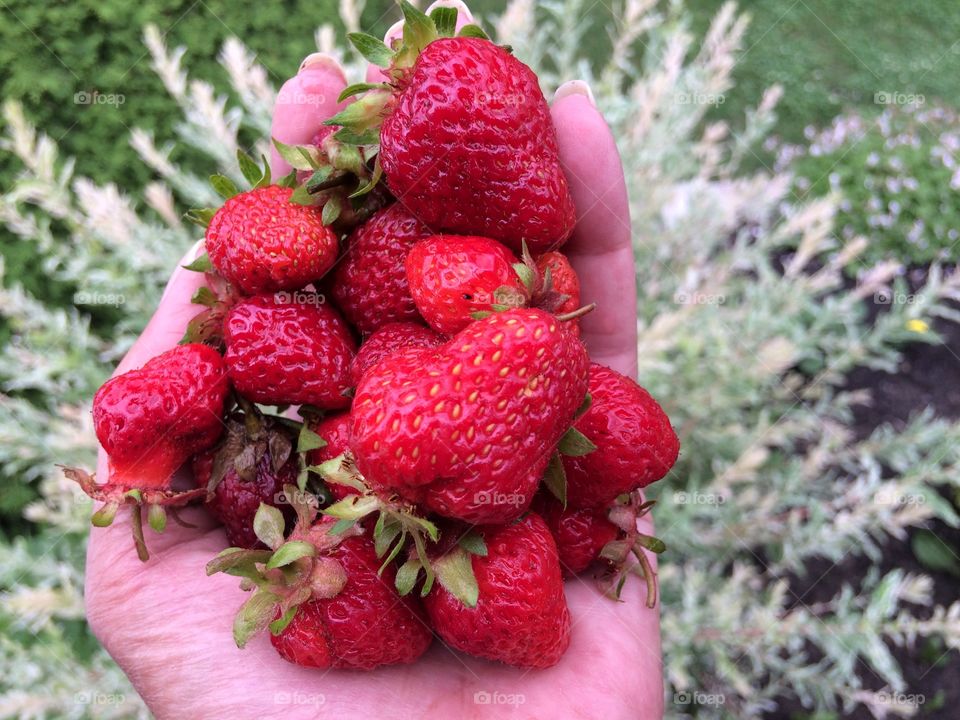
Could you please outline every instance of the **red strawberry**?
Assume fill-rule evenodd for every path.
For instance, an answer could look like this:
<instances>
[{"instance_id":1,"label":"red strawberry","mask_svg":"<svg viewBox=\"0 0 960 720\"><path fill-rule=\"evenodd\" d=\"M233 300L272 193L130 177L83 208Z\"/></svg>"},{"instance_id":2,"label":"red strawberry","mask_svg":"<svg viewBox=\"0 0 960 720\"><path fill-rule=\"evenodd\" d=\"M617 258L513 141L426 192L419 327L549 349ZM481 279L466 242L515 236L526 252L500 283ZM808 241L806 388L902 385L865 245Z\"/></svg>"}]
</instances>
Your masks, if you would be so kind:
<instances>
[{"instance_id":1,"label":"red strawberry","mask_svg":"<svg viewBox=\"0 0 960 720\"><path fill-rule=\"evenodd\" d=\"M411 250L406 259L406 272L411 294L420 313L430 326L439 332L449 335L458 332L472 322L474 312L491 312L495 305L507 307L521 307L528 302L528 292L514 267L518 260L507 248L495 241L484 237L439 235L420 240Z\"/></svg>"},{"instance_id":2,"label":"red strawberry","mask_svg":"<svg viewBox=\"0 0 960 720\"><path fill-rule=\"evenodd\" d=\"M556 500L541 494L535 502L535 507L542 516L549 527L557 546L561 566L565 575L569 576L581 573L600 557L601 549L619 535L619 528L608 519L606 508L592 508L577 510L565 508Z\"/></svg>"},{"instance_id":3,"label":"red strawberry","mask_svg":"<svg viewBox=\"0 0 960 720\"><path fill-rule=\"evenodd\" d=\"M592 397L591 406L573 425L596 446L596 450L580 456L563 456L566 479L566 496L569 508L599 507L607 505L618 496L646 486L664 477L676 461L679 451L679 442L667 416L657 402L636 382L606 367L593 363L590 367L589 390Z\"/></svg>"},{"instance_id":4,"label":"red strawberry","mask_svg":"<svg viewBox=\"0 0 960 720\"><path fill-rule=\"evenodd\" d=\"M139 369L130 371L109 380L97 391L93 403L94 430L110 461L110 484L128 488L162 489L167 487L169 478L190 456L215 444L223 429L222 419L228 387L224 362L215 350L205 345L189 344L176 347L152 359Z\"/></svg>"},{"instance_id":5,"label":"red strawberry","mask_svg":"<svg viewBox=\"0 0 960 720\"><path fill-rule=\"evenodd\" d=\"M351 380L354 385L358 384L366 372L384 359L406 348L431 348L439 345L444 341L434 330L413 322L398 322L382 326L363 342L351 366Z\"/></svg>"},{"instance_id":6,"label":"red strawberry","mask_svg":"<svg viewBox=\"0 0 960 720\"><path fill-rule=\"evenodd\" d=\"M565 255L557 251L543 254L535 260L539 275L538 293L543 293L547 291L545 287L548 270L549 276L550 290L567 298L551 310L560 316L576 311L580 306L580 284L576 273ZM569 322L569 326L575 333L579 334L579 319L574 319Z\"/></svg>"},{"instance_id":7,"label":"red strawberry","mask_svg":"<svg viewBox=\"0 0 960 720\"><path fill-rule=\"evenodd\" d=\"M570 423L585 394L588 359L583 345L552 316L536 308L499 312L474 323L437 350L405 350L370 369L357 388L352 413L351 446L360 472L375 485L385 486L439 514L476 523L505 522L518 516L528 507L553 450Z\"/></svg>"},{"instance_id":8,"label":"red strawberry","mask_svg":"<svg viewBox=\"0 0 960 720\"><path fill-rule=\"evenodd\" d=\"M369 334L387 323L418 320L419 316L409 291L404 265L406 255L417 240L430 234L430 230L399 204L394 204L375 213L369 221L355 229L350 237L346 255L333 272L330 290L338 306L350 322L363 334Z\"/></svg>"},{"instance_id":9,"label":"red strawberry","mask_svg":"<svg viewBox=\"0 0 960 720\"><path fill-rule=\"evenodd\" d=\"M312 423L310 429L324 440L327 445L310 451L308 456L309 464L318 465L341 455L349 449L349 434L351 422L351 417L349 411L345 411L328 415L320 420ZM327 487L335 499L339 500L349 494L355 493L354 489L347 486L335 483L328 483Z\"/></svg>"},{"instance_id":10,"label":"red strawberry","mask_svg":"<svg viewBox=\"0 0 960 720\"><path fill-rule=\"evenodd\" d=\"M423 654L432 641L432 634L418 602L410 597L401 598L394 588L396 568L390 563L378 574L382 562L376 555L372 541L364 537L349 537L328 553L329 557L339 562L346 573L346 582L341 591L332 598L313 600L302 605L287 628L270 639L281 657L297 665L320 668L343 668L367 670L383 665L412 663Z\"/></svg>"},{"instance_id":11,"label":"red strawberry","mask_svg":"<svg viewBox=\"0 0 960 720\"><path fill-rule=\"evenodd\" d=\"M445 643L458 650L477 656L520 667L545 668L556 664L570 643L570 618L564 594L557 548L543 519L534 513L529 513L517 522L498 526L485 526L477 529L486 546L486 555L469 555L478 595L474 607L469 607L444 587L445 573L453 563L444 568L446 556L435 560L438 580L423 601L432 626Z\"/></svg>"},{"instance_id":12,"label":"red strawberry","mask_svg":"<svg viewBox=\"0 0 960 720\"><path fill-rule=\"evenodd\" d=\"M334 232L322 223L322 209L289 202L293 189L277 186L268 186L239 194L227 200L211 219L206 232L206 248L212 264L219 273L243 292L247 294L299 289L322 277L335 263L338 252L338 239Z\"/></svg>"},{"instance_id":13,"label":"red strawberry","mask_svg":"<svg viewBox=\"0 0 960 720\"><path fill-rule=\"evenodd\" d=\"M163 507L183 505L205 494L203 489L173 490L171 476L192 455L214 446L222 432L224 405L229 388L224 362L218 353L207 345L185 344L176 347L148 361L144 366L108 380L96 393L93 403L93 416L95 432L109 459L109 476L106 483L97 483L93 475L78 468L64 467L64 473L94 499L105 503L93 514L92 523L98 526L110 525L121 505L132 506L132 529L138 556L145 561L149 558L143 535L141 506L147 506L149 524L159 532L165 527L166 517Z\"/></svg>"},{"instance_id":14,"label":"red strawberry","mask_svg":"<svg viewBox=\"0 0 960 720\"><path fill-rule=\"evenodd\" d=\"M349 397L344 394L350 386L349 371L356 347L347 325L336 311L323 302L323 296L302 291L250 297L234 306L225 320L224 337L227 347L225 358L231 381L238 392L251 401L267 405L308 404L327 409L349 406Z\"/></svg>"},{"instance_id":15,"label":"red strawberry","mask_svg":"<svg viewBox=\"0 0 960 720\"><path fill-rule=\"evenodd\" d=\"M432 228L459 234L476 234L500 240L519 253L523 239L535 255L558 247L571 235L575 222L575 210L560 163L556 132L552 124L549 108L534 73L505 49L485 39L460 37L438 39L426 46L410 69L395 62L392 71L398 92L391 98L378 100L388 111L380 130L380 161L390 190L408 209Z\"/></svg>"},{"instance_id":16,"label":"red strawberry","mask_svg":"<svg viewBox=\"0 0 960 720\"><path fill-rule=\"evenodd\" d=\"M382 561L377 556L374 543L356 527L333 533L334 519L326 518L315 522L318 504L316 498L289 485L286 489L298 519L288 538L283 537L284 520L280 510L261 504L255 519L256 537L270 550L227 549L207 564L207 574L226 572L244 577L245 589L255 590L234 621L234 639L241 649L253 635L270 626L273 644L282 658L299 665L321 668L371 669L381 665L413 662L427 649L433 637L417 600L400 597L395 589L395 567L389 563L379 572Z\"/></svg>"}]
</instances>

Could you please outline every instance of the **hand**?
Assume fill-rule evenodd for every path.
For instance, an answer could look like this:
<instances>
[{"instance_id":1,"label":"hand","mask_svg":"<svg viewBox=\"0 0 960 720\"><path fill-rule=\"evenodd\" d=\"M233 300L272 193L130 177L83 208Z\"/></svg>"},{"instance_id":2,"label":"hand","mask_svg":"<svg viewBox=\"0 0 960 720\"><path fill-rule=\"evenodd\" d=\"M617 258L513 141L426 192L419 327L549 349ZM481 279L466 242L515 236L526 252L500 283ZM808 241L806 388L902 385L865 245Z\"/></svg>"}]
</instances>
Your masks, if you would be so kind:
<instances>
[{"instance_id":1,"label":"hand","mask_svg":"<svg viewBox=\"0 0 960 720\"><path fill-rule=\"evenodd\" d=\"M146 530L152 559L142 564L133 550L128 519L120 515L111 527L92 531L87 556L86 605L90 626L158 718L203 718L424 717L496 718L512 712L527 718L590 718L651 720L662 717L663 694L658 611L646 608L644 582L632 577L619 604L601 596L590 577L570 579L565 586L572 617L572 646L558 665L548 670L523 671L457 654L436 640L428 653L412 666L390 667L367 673L303 669L281 660L263 635L238 651L231 636L232 616L246 598L234 576L205 577L204 564L227 545L224 534L201 508L187 508L181 515L198 528L188 529L170 523L162 536ZM637 372L636 297L626 188L615 144L584 83L573 81L558 89L552 108L563 161L578 212L577 232L565 248L581 279L583 302L597 302L597 310L581 320L582 336L594 360L631 376ZM284 88L276 106L273 133L287 143L308 143L322 120L336 111L335 99L347 81L333 59L313 54ZM116 372L131 370L176 344L196 309L189 300L204 278L178 267L171 278L155 315ZM101 451L97 474L106 477L106 459ZM519 708L501 706L507 702L522 703Z\"/></svg>"}]
</instances>

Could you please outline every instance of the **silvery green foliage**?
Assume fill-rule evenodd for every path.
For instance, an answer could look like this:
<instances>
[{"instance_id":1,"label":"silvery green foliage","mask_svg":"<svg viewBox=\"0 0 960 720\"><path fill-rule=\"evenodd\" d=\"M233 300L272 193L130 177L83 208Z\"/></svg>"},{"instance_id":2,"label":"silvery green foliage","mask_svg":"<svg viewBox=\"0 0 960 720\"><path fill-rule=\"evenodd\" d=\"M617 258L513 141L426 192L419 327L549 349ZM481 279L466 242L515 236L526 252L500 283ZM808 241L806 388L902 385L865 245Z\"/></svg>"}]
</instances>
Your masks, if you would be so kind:
<instances>
[{"instance_id":1,"label":"silvery green foliage","mask_svg":"<svg viewBox=\"0 0 960 720\"><path fill-rule=\"evenodd\" d=\"M548 94L566 78L587 78L618 140L630 191L638 277L641 380L665 405L683 441L682 461L656 491L658 532L669 544L660 569L668 716L751 719L789 697L817 709L866 705L877 717L910 716L916 709L886 643L907 644L931 635L960 650L960 605L932 608L932 581L923 575L878 571L879 543L901 541L906 530L936 517L955 525L958 517L937 491L957 487L960 427L923 414L899 432L885 427L862 439L849 431L852 407L869 399L861 392L843 390L846 374L858 365L895 370L903 342L936 342L932 318L958 319L945 302L960 295L959 280L935 269L910 303L891 303L874 323L866 312L877 293L901 290L895 262L866 268L859 258L870 238L836 238L832 225L838 197L800 204L785 173L743 174L739 165L771 128L779 90L773 88L735 128L711 121L709 109L723 100L745 25L731 4L721 10L704 40L691 37L680 1L629 0L615 5L610 62L599 68L582 58L584 0L514 0L489 26L538 72ZM27 508L27 516L47 529L31 543L6 544L0 624L19 629L0 640L0 717L136 717L144 712L131 688L99 650L88 661L68 629L81 615L82 540L89 508L52 468L58 460L91 465L95 446L87 408L92 393L147 320L169 270L200 234L178 218L182 207L216 202L205 181L170 162L170 142L181 141L210 156L211 169L237 176L233 155L241 127L265 135L274 89L239 40L226 43L221 57L236 94L218 98L208 82L189 78L181 64L183 49L168 49L156 29L144 35L153 66L184 115L175 138L157 139L135 128L130 145L159 177L141 192L96 186L71 172L71 163L8 102L2 148L20 158L22 178L0 198L0 216L52 276L77 285L77 309L63 310L37 302L6 277L0 296L0 309L16 331L0 363L0 464L5 472L41 484L44 500ZM866 569L833 598L814 604L796 596L794 578L816 561L836 562L853 557ZM87 302L112 300L123 318L110 333L92 331ZM338 52L330 27L316 32L319 49ZM350 80L359 80L362 68L346 54ZM859 269L857 286L844 284L843 269Z\"/></svg>"}]
</instances>

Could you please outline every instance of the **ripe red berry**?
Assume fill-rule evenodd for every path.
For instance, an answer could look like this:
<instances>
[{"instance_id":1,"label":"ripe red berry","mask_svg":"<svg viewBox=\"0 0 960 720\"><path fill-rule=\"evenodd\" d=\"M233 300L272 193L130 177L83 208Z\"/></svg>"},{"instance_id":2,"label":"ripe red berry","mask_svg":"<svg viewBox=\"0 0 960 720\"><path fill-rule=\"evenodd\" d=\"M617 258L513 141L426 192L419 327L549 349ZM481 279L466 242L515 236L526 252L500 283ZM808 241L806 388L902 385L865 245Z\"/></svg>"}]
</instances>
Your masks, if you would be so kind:
<instances>
[{"instance_id":1,"label":"ripe red berry","mask_svg":"<svg viewBox=\"0 0 960 720\"><path fill-rule=\"evenodd\" d=\"M439 332L449 335L455 334L474 320L473 313L522 306L529 300L528 292L513 266L519 261L508 249L498 242L483 237L467 236L437 235L417 242L406 257L406 269L410 292L420 313L429 325Z\"/></svg>"},{"instance_id":2,"label":"ripe red berry","mask_svg":"<svg viewBox=\"0 0 960 720\"><path fill-rule=\"evenodd\" d=\"M435 583L424 604L433 628L447 645L469 654L524 668L545 668L556 664L570 643L570 618L565 599L556 545L543 519L533 512L514 523L477 528L486 545L486 556L471 555L470 559L478 590L476 607L468 607L446 589L441 582Z\"/></svg>"},{"instance_id":3,"label":"ripe red berry","mask_svg":"<svg viewBox=\"0 0 960 720\"><path fill-rule=\"evenodd\" d=\"M386 358L406 348L429 348L439 346L443 341L442 337L433 330L417 323L407 322L385 324L365 340L360 347L351 366L351 382L358 385L364 374L371 368Z\"/></svg>"},{"instance_id":4,"label":"ripe red berry","mask_svg":"<svg viewBox=\"0 0 960 720\"><path fill-rule=\"evenodd\" d=\"M428 45L406 73L382 123L380 135L380 158L387 183L393 193L414 215L436 230L460 234L475 234L499 240L519 254L524 239L534 255L556 248L569 238L575 223L575 210L560 163L557 138L548 107L535 74L508 51L487 40L465 37L438 39Z\"/></svg>"},{"instance_id":5,"label":"ripe red berry","mask_svg":"<svg viewBox=\"0 0 960 720\"><path fill-rule=\"evenodd\" d=\"M323 296L306 292L282 293L250 297L235 305L227 316L224 326L224 337L227 347L225 358L231 382L240 394L253 402L270 405L308 404L327 409L346 407L351 401L346 393L350 385L349 372L356 346L346 323L334 309L323 302Z\"/></svg>"},{"instance_id":6,"label":"ripe red berry","mask_svg":"<svg viewBox=\"0 0 960 720\"><path fill-rule=\"evenodd\" d=\"M505 522L519 516L529 505L555 445L568 428L585 395L588 360L584 346L551 315L536 309L520 309L495 314L472 324L437 350L406 350L376 365L366 374L357 389L352 412L351 446L360 472L375 484L387 487L441 515L476 523Z\"/></svg>"},{"instance_id":7,"label":"ripe red berry","mask_svg":"<svg viewBox=\"0 0 960 720\"><path fill-rule=\"evenodd\" d=\"M564 456L563 461L567 482L567 501L570 508L598 507L607 505L618 496L646 486L664 477L676 461L679 451L679 441L665 412L646 390L630 379L606 367L593 363L590 368L589 389L592 399L590 407L573 425L596 446L596 450L578 457Z\"/></svg>"},{"instance_id":8,"label":"ripe red berry","mask_svg":"<svg viewBox=\"0 0 960 720\"><path fill-rule=\"evenodd\" d=\"M551 310L560 316L575 311L581 307L580 287L579 278L565 255L557 250L543 254L536 259L536 265L539 272L538 292L543 294L548 270L551 289L554 293L567 297L564 301ZM569 321L568 325L575 333L579 334L579 318Z\"/></svg>"},{"instance_id":9,"label":"ripe red berry","mask_svg":"<svg viewBox=\"0 0 960 720\"><path fill-rule=\"evenodd\" d=\"M583 572L595 561L599 559L601 550L619 535L619 529L608 518L606 508L566 509L556 499L540 494L535 502L535 509L540 513L547 524L556 543L561 567L565 576L571 576Z\"/></svg>"},{"instance_id":10,"label":"ripe red berry","mask_svg":"<svg viewBox=\"0 0 960 720\"><path fill-rule=\"evenodd\" d=\"M345 255L332 274L330 290L338 307L360 333L368 335L387 323L419 320L419 315L409 292L404 263L407 253L416 241L431 234L429 229L398 203L376 212L369 221L355 229L349 239Z\"/></svg>"},{"instance_id":11,"label":"ripe red berry","mask_svg":"<svg viewBox=\"0 0 960 720\"><path fill-rule=\"evenodd\" d=\"M325 416L320 420L311 424L310 429L324 440L327 445L309 451L308 459L310 465L319 465L340 456L349 449L349 434L351 422L350 411L342 411ZM353 489L345 485L334 483L327 483L327 488L336 500L343 499L346 495L356 493Z\"/></svg>"},{"instance_id":12,"label":"ripe red berry","mask_svg":"<svg viewBox=\"0 0 960 720\"><path fill-rule=\"evenodd\" d=\"M212 347L196 344L179 345L148 361L144 366L108 380L97 392L93 401L93 416L95 432L110 461L109 484L132 488L166 488L172 474L192 455L215 445L221 434L224 403L228 390L225 365L219 354Z\"/></svg>"},{"instance_id":13,"label":"ripe red berry","mask_svg":"<svg viewBox=\"0 0 960 720\"><path fill-rule=\"evenodd\" d=\"M285 660L302 666L320 668L342 668L368 670L383 665L412 663L423 654L432 641L432 635L418 602L410 596L401 598L394 588L395 568L389 563L379 575L381 561L376 555L372 541L364 537L349 537L329 552L329 556L341 564L346 573L346 582L341 591L332 598L311 600L301 605L287 628L270 639L277 651Z\"/></svg>"},{"instance_id":14,"label":"ripe red berry","mask_svg":"<svg viewBox=\"0 0 960 720\"><path fill-rule=\"evenodd\" d=\"M319 279L333 266L338 254L338 239L334 232L322 223L321 208L298 205L289 201L293 189L277 186L268 186L239 194L227 200L211 219L206 231L206 250L215 269L232 284L247 294L299 289Z\"/></svg>"}]
</instances>

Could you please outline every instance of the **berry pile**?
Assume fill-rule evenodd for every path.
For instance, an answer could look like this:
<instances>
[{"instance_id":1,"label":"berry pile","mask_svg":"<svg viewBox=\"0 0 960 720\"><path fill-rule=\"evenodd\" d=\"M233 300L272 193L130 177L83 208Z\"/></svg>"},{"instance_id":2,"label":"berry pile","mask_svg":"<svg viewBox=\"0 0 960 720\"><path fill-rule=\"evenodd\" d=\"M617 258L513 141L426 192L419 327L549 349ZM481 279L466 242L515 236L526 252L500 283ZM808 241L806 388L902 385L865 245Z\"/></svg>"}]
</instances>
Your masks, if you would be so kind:
<instances>
[{"instance_id":1,"label":"berry pile","mask_svg":"<svg viewBox=\"0 0 960 720\"><path fill-rule=\"evenodd\" d=\"M581 307L578 277L561 248L573 231L575 215L546 101L532 71L470 24L456 33L456 11L440 7L428 17L404 2L405 31L392 49L368 35L349 37L366 58L383 68L384 81L349 86L342 99L359 94L308 146L275 145L294 170L279 181L241 152L240 169L252 188L241 192L226 176L213 176L214 187L227 199L221 208L192 211L189 217L205 227L206 253L189 267L208 276L183 344L106 383L94 397L94 427L110 462L106 484L72 467L66 473L103 504L93 524L109 524L121 506L131 509L137 551L146 560L141 510L157 532L182 505L200 500L225 529L229 546L206 569L240 576L250 595L233 624L237 645L269 627L273 645L284 659L303 666L364 669L416 661L436 636L453 649L519 667L542 668L557 664L571 640L563 578L593 569L612 596L632 571L646 579L650 606L655 602L654 574L645 551L662 552L662 542L638 531L637 519L651 508L638 491L666 475L678 457L679 442L661 406L633 380L589 361L577 320L593 306ZM174 472L189 463L194 484L177 486Z\"/></svg>"}]
</instances>

